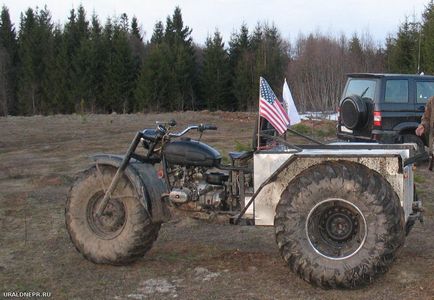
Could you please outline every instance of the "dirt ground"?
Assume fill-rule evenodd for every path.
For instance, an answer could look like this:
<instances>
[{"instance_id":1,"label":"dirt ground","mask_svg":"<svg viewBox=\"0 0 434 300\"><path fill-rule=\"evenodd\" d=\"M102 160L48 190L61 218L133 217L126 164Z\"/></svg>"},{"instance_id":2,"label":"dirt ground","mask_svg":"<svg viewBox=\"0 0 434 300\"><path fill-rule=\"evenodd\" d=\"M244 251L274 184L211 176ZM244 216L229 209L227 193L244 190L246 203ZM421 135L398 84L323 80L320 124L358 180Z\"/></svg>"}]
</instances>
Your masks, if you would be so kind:
<instances>
[{"instance_id":1,"label":"dirt ground","mask_svg":"<svg viewBox=\"0 0 434 300\"><path fill-rule=\"evenodd\" d=\"M219 131L206 133L203 140L219 149L224 154L238 146L250 144L255 116L247 113L185 113L143 115L41 116L0 118L0 298L5 297L7 292L50 292L53 299L345 299L434 299L434 175L426 170L426 165L419 166L416 172L417 186L426 209L424 224L416 224L391 270L367 287L357 290L322 290L302 281L287 268L279 255L275 242L273 228L236 226L201 221L191 218L176 219L163 225L158 239L151 251L142 259L129 266L120 267L96 265L82 258L76 251L69 239L64 224L64 207L67 191L73 180L74 174L88 165L90 155L103 152L120 154L125 151L136 130L154 126L156 120L177 119L180 128L193 123L212 123L219 127Z\"/></svg>"}]
</instances>

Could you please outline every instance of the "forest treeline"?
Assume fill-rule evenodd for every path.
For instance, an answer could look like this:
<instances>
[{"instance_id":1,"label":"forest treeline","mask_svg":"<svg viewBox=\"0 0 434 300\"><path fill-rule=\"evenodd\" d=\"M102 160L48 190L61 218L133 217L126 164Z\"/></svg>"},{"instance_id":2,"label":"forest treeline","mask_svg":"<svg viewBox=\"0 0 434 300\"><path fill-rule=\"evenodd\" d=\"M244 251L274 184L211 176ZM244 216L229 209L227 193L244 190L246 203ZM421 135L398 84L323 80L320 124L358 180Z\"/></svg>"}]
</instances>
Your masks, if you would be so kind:
<instances>
[{"instance_id":1,"label":"forest treeline","mask_svg":"<svg viewBox=\"0 0 434 300\"><path fill-rule=\"evenodd\" d=\"M168 111L199 110L257 111L259 76L265 77L277 94L281 92L283 80L287 78L299 110L334 110L345 82L345 74L355 72L434 73L434 5L432 0L426 7L419 21L406 19L399 27L397 33L388 37L384 43L376 43L369 33L355 34L349 38L344 35L336 36L319 33L304 35L300 34L293 43L285 40L274 25L260 23L252 29L243 24L230 38L226 46L218 30L201 45L194 42L191 35L192 29L184 24L181 11L178 7L164 22L157 22L149 39L145 41L136 17L131 19L125 14L101 22L96 14L88 16L83 6L71 10L66 24L54 24L48 7L29 9L21 14L19 27L12 24L7 6L2 7L0 25L0 115L29 115L40 114L161 112Z\"/></svg>"}]
</instances>

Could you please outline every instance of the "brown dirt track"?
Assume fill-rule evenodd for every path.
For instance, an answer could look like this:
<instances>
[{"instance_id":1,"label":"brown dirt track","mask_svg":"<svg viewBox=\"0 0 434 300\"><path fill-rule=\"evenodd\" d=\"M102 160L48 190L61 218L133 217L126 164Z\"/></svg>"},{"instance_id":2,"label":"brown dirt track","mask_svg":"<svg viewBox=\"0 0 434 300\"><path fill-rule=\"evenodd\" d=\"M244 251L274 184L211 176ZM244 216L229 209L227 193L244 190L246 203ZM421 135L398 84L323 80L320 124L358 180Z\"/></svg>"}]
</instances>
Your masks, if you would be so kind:
<instances>
[{"instance_id":1,"label":"brown dirt track","mask_svg":"<svg viewBox=\"0 0 434 300\"><path fill-rule=\"evenodd\" d=\"M424 224L416 224L392 268L369 286L358 290L322 290L302 281L287 268L280 257L275 244L273 228L234 226L202 221L190 218L178 218L163 226L158 239L151 251L142 259L130 266L120 267L95 265L82 258L76 251L69 239L64 224L64 206L67 192L75 173L89 165L88 155L100 152L120 154L125 151L136 130L154 126L155 121L176 118L180 128L192 123L212 123L219 127L218 131L204 134L203 140L225 153L234 149L236 143L247 144L251 141L254 116L246 113L187 113L159 114L118 115L7 117L0 120L0 299L8 291L28 291L51 292L53 299L301 299L434 299L434 175L426 170L426 165L419 166L416 172L417 185L426 210Z\"/></svg>"}]
</instances>

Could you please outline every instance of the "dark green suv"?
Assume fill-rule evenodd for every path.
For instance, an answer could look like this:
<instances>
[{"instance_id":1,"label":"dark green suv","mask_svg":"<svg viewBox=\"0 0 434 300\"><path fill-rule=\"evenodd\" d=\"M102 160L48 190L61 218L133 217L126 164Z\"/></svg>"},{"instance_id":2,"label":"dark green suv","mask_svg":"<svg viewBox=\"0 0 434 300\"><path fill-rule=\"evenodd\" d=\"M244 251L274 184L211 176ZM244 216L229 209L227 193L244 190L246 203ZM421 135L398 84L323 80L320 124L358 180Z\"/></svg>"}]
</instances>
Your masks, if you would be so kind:
<instances>
[{"instance_id":1,"label":"dark green suv","mask_svg":"<svg viewBox=\"0 0 434 300\"><path fill-rule=\"evenodd\" d=\"M428 142L427 137L420 138L415 135L415 130L419 123L429 97L434 96L434 76L402 74L384 74L358 73L349 75L339 106L339 115L337 129L337 135L339 139L350 141L356 141L388 143L399 143L408 142L417 144L419 153L425 151L424 146Z\"/></svg>"}]
</instances>

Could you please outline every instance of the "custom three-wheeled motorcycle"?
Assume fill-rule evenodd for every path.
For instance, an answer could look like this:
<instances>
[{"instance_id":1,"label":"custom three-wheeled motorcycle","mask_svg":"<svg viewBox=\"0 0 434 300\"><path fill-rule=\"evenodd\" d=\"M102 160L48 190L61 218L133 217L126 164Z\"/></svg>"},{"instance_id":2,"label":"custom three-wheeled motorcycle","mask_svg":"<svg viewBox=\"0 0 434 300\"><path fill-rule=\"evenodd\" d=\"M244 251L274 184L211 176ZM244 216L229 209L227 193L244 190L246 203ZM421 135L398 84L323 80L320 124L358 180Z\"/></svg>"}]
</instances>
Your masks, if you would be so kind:
<instances>
[{"instance_id":1,"label":"custom three-wheeled motorcycle","mask_svg":"<svg viewBox=\"0 0 434 300\"><path fill-rule=\"evenodd\" d=\"M322 287L337 287L352 288L371 282L377 275L385 272L394 259L412 225L421 217L421 203L415 196L412 164L419 158L413 155L415 145L346 144L342 143L328 144L292 145L279 137L262 133L261 137L267 137L275 141L274 147L258 148L254 151L229 153L231 164L223 165L220 153L209 145L187 137L187 133L194 130L201 133L218 128L211 125L192 125L179 132L173 131L177 122L158 123L155 129L145 129L137 133L124 156L105 154L94 156L90 167L78 175L68 195L65 212L67 229L74 245L83 256L94 263L120 265L130 263L145 255L157 238L162 223L170 219L169 207L218 214L227 214L233 224L247 224L259 226L274 226L277 244L283 258L292 270L305 280ZM145 149L140 155L138 145Z\"/></svg>"}]
</instances>

